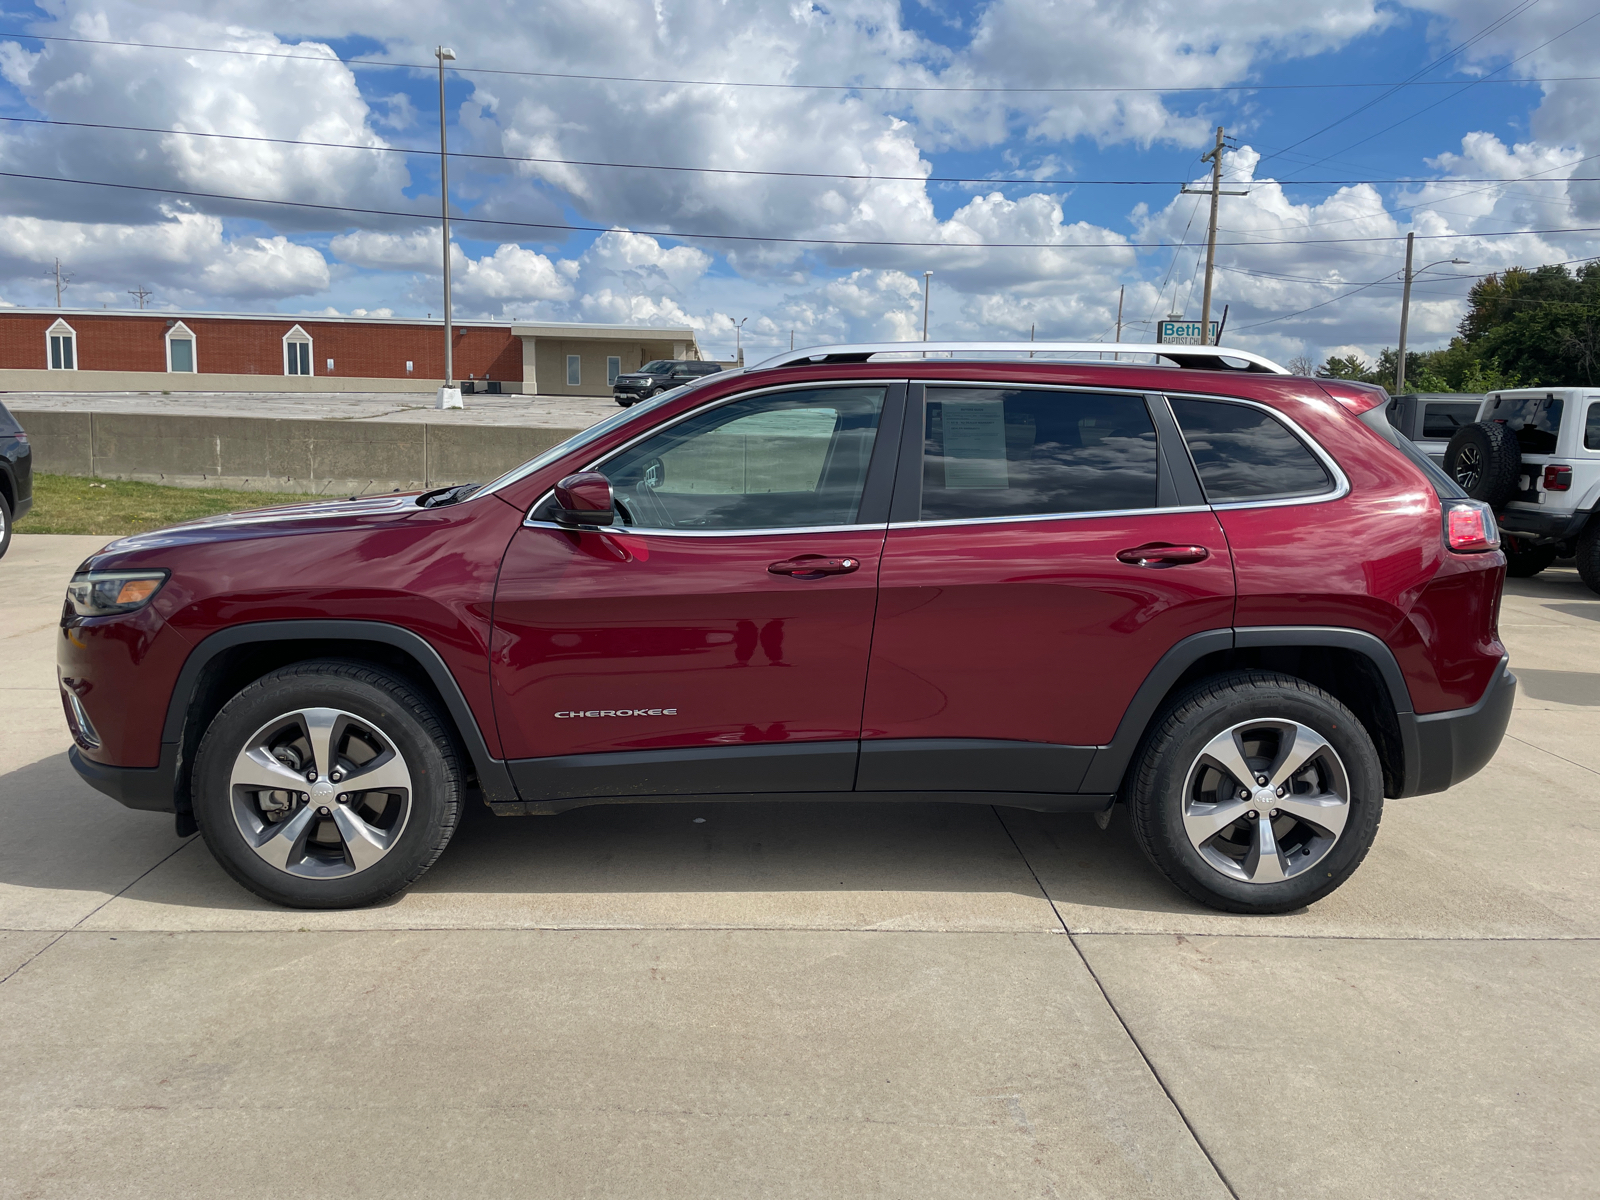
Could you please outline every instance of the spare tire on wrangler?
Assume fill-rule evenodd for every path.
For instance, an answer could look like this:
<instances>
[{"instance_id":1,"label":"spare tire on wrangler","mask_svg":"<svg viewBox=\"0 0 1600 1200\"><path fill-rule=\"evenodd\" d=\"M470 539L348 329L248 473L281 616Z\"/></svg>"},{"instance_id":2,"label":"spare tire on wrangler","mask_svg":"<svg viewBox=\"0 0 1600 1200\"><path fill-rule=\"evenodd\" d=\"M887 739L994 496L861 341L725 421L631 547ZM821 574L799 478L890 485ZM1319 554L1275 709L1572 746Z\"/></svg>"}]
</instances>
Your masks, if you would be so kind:
<instances>
[{"instance_id":1,"label":"spare tire on wrangler","mask_svg":"<svg viewBox=\"0 0 1600 1200\"><path fill-rule=\"evenodd\" d=\"M1521 468L1521 449L1515 435L1504 423L1481 421L1462 426L1451 438L1445 456L1445 471L1473 498L1499 509L1517 494Z\"/></svg>"}]
</instances>

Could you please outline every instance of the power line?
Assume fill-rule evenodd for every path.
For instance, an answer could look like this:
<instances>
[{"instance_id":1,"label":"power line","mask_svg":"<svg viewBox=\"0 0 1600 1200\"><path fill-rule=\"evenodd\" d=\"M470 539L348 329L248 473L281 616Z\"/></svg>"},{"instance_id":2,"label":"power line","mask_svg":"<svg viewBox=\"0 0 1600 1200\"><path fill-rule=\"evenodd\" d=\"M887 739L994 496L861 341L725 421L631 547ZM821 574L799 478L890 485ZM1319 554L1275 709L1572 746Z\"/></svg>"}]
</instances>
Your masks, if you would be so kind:
<instances>
[{"instance_id":1,"label":"power line","mask_svg":"<svg viewBox=\"0 0 1600 1200\"><path fill-rule=\"evenodd\" d=\"M1183 186L1193 181L1185 179L1100 179L1012 177L965 177L793 171L633 163L449 151L448 157L458 159L686 173L885 182L1061 186L1139 186L1160 187ZM437 157L440 151L432 148L343 143L218 132L159 128L2 115L0 120L19 124L136 133L302 147ZM1470 183L1500 186L1524 182L1600 182L1600 176L1542 179L1552 168L1527 176L1506 178L1472 177L1295 180L1298 186L1349 186L1359 184L1405 186ZM1263 184L1287 182L1269 179L1244 181Z\"/></svg>"},{"instance_id":2,"label":"power line","mask_svg":"<svg viewBox=\"0 0 1600 1200\"><path fill-rule=\"evenodd\" d=\"M1343 81L1330 83L1167 86L1057 86L1023 87L841 83L808 83L685 79L457 66L450 69L456 73L582 81L688 86L859 92L878 92L1006 94L1126 94L1141 93L1167 94L1263 91L1336 90L1355 88L1395 88L1403 86L1450 86L1459 81L1404 81L1400 84ZM435 70L435 63L414 63L330 54L304 54L105 39L0 31L0 37L55 43L78 44L293 60L392 69ZM1595 81L1599 76L1558 76L1493 81L1510 84Z\"/></svg>"},{"instance_id":3,"label":"power line","mask_svg":"<svg viewBox=\"0 0 1600 1200\"><path fill-rule=\"evenodd\" d=\"M872 239L840 239L634 229L452 215L453 222L500 227L536 229L570 233L620 233L688 241L710 240L782 244L929 248L950 251L1000 249L1115 251L1130 249L1168 249L1181 244L1169 242L961 242ZM404 218L415 221L435 220L422 212L252 197L148 185L56 177L29 173L0 171L0 177L40 182L294 208L317 211ZM1600 232L1600 226L1460 234L1416 234L1418 240L1487 239L1527 236L1551 236ZM1238 242L1217 242L1218 246L1320 245L1393 242L1403 240L1406 235L1381 235L1369 237L1261 240Z\"/></svg>"},{"instance_id":4,"label":"power line","mask_svg":"<svg viewBox=\"0 0 1600 1200\"><path fill-rule=\"evenodd\" d=\"M1467 40L1457 45L1438 58L1421 68L1411 76L1328 124L1292 143L1287 147L1266 157L1271 158L1311 141L1363 112L1417 81L1423 76L1539 2L1541 0L1521 0L1518 4Z\"/></svg>"}]
</instances>

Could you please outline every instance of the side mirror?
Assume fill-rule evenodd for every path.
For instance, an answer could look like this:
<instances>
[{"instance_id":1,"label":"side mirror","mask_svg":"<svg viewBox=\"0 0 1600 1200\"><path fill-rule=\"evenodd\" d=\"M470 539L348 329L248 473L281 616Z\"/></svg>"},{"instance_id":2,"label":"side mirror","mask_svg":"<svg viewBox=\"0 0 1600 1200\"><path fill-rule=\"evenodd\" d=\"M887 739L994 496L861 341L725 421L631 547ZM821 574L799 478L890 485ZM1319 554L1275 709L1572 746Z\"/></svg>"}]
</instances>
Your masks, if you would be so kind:
<instances>
[{"instance_id":1,"label":"side mirror","mask_svg":"<svg viewBox=\"0 0 1600 1200\"><path fill-rule=\"evenodd\" d=\"M596 471L586 471L567 476L555 485L554 492L556 507L552 517L561 525L579 526L610 525L616 519L610 482L604 474Z\"/></svg>"}]
</instances>

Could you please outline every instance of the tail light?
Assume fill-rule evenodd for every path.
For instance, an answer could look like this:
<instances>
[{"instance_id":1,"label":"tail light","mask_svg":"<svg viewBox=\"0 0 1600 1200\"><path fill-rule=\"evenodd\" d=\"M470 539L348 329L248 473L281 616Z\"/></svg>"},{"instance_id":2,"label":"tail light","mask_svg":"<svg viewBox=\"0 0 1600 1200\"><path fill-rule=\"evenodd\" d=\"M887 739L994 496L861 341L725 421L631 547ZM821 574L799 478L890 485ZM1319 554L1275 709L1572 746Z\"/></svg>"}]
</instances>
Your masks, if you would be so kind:
<instances>
[{"instance_id":1,"label":"tail light","mask_svg":"<svg viewBox=\"0 0 1600 1200\"><path fill-rule=\"evenodd\" d=\"M1470 553L1492 551L1500 548L1501 542L1499 530L1492 511L1486 503L1469 500L1454 500L1447 503L1444 514L1446 540L1450 550L1461 553Z\"/></svg>"},{"instance_id":2,"label":"tail light","mask_svg":"<svg viewBox=\"0 0 1600 1200\"><path fill-rule=\"evenodd\" d=\"M1570 490L1572 481L1572 470L1570 466L1549 465L1544 468L1543 477L1543 488L1547 491L1565 491Z\"/></svg>"}]
</instances>

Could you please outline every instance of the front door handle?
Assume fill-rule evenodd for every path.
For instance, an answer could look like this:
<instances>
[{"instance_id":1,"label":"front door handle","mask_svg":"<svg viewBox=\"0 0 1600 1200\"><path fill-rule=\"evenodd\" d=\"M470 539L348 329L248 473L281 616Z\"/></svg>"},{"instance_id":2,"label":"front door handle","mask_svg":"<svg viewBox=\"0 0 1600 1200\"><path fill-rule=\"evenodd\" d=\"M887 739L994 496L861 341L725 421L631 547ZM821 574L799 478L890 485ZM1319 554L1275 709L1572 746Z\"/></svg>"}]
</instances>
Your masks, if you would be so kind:
<instances>
[{"instance_id":1,"label":"front door handle","mask_svg":"<svg viewBox=\"0 0 1600 1200\"><path fill-rule=\"evenodd\" d=\"M813 579L853 572L859 568L861 561L852 557L832 557L810 554L772 563L767 569L771 573L798 579Z\"/></svg>"},{"instance_id":2,"label":"front door handle","mask_svg":"<svg viewBox=\"0 0 1600 1200\"><path fill-rule=\"evenodd\" d=\"M1139 547L1120 550L1116 555L1118 561L1132 565L1154 568L1163 568L1203 561L1209 557L1209 551L1203 546L1179 546L1163 543L1148 543Z\"/></svg>"}]
</instances>

